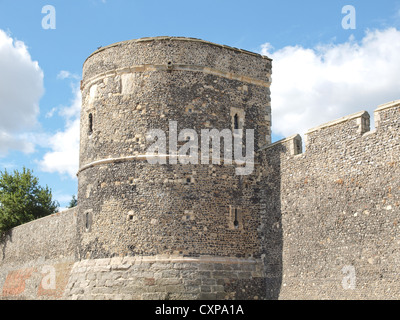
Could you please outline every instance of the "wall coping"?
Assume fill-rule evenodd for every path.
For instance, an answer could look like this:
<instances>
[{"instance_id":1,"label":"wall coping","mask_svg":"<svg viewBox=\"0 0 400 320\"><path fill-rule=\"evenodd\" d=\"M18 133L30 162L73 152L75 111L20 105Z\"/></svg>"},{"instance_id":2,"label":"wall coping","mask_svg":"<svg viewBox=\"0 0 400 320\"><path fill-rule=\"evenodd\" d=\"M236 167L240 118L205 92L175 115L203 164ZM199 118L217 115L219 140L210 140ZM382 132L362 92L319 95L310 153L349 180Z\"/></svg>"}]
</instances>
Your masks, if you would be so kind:
<instances>
[{"instance_id":1,"label":"wall coping","mask_svg":"<svg viewBox=\"0 0 400 320\"><path fill-rule=\"evenodd\" d=\"M253 264L262 263L262 259L250 257L248 258L229 257L215 256L209 256L207 255L195 257L188 257L180 255L167 255L159 254L161 255L149 256L124 256L108 258L90 259L85 259L78 261L78 266L99 265L109 265L114 266L127 264L146 263L196 263L200 264L204 263L206 264L210 263L227 264Z\"/></svg>"},{"instance_id":2,"label":"wall coping","mask_svg":"<svg viewBox=\"0 0 400 320\"><path fill-rule=\"evenodd\" d=\"M299 134L295 134L286 138L284 138L275 142L261 147L258 151L262 151L273 147L277 145L282 144L289 141L293 140L297 138L300 138L301 140L301 136Z\"/></svg>"},{"instance_id":3,"label":"wall coping","mask_svg":"<svg viewBox=\"0 0 400 320\"><path fill-rule=\"evenodd\" d=\"M47 220L52 218L57 217L61 215L73 214L73 211L75 211L77 207L73 207L65 210L59 211L55 213L39 218L36 219L22 224L10 229L4 233L6 233L9 232L13 230L16 230L20 228L23 228L31 224L38 223L41 221Z\"/></svg>"},{"instance_id":4,"label":"wall coping","mask_svg":"<svg viewBox=\"0 0 400 320\"><path fill-rule=\"evenodd\" d=\"M379 105L377 109L374 110L374 113L387 109L396 107L400 106L400 99L398 100L396 100Z\"/></svg>"},{"instance_id":5,"label":"wall coping","mask_svg":"<svg viewBox=\"0 0 400 320\"><path fill-rule=\"evenodd\" d=\"M355 113L326 123L316 127L309 129L305 134L307 135L313 132L329 127L334 126L341 123L349 121L355 119L365 116L368 116L369 118L369 113L366 111L362 111Z\"/></svg>"}]
</instances>

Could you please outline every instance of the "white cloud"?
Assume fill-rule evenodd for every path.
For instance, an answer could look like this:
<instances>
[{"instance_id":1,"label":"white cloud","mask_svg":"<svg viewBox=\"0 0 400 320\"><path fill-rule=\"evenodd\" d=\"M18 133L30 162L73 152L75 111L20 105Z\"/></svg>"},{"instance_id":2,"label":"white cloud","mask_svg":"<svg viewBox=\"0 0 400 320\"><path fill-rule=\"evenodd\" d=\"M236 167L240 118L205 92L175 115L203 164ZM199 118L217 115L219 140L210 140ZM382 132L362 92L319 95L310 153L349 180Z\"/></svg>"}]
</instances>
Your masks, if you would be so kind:
<instances>
[{"instance_id":1,"label":"white cloud","mask_svg":"<svg viewBox=\"0 0 400 320\"><path fill-rule=\"evenodd\" d=\"M25 153L31 153L35 151L35 143L29 140L35 137L30 134L26 133L16 134L11 134L8 132L0 129L0 155L3 156L7 154L9 150L19 150Z\"/></svg>"},{"instance_id":2,"label":"white cloud","mask_svg":"<svg viewBox=\"0 0 400 320\"><path fill-rule=\"evenodd\" d=\"M51 136L48 137L48 144L52 150L45 154L39 164L40 169L46 172L57 172L61 174L66 174L75 179L79 164L79 133L80 135L79 127L80 123L81 93L78 85L73 88L74 98L70 106L64 108L59 112L65 119L66 123L64 131L60 131Z\"/></svg>"},{"instance_id":3,"label":"white cloud","mask_svg":"<svg viewBox=\"0 0 400 320\"><path fill-rule=\"evenodd\" d=\"M285 136L297 133L303 134L309 129L329 121L366 109L372 117L374 109L380 104L400 98L400 31L391 28L386 30L367 31L364 37L360 42L356 42L352 36L347 42L340 44L326 44L309 49L298 46L290 46L274 51L268 42L262 46L261 53L273 58L273 69L271 90L272 102L272 130L274 134Z\"/></svg>"},{"instance_id":4,"label":"white cloud","mask_svg":"<svg viewBox=\"0 0 400 320\"><path fill-rule=\"evenodd\" d=\"M2 30L0 30L0 156L4 156L9 150L20 150L27 153L34 151L34 145L29 141L27 132L37 125L37 118L39 114L39 100L44 92L43 83L43 73L39 66L37 61L32 61L31 57L25 44L21 41L14 40Z\"/></svg>"},{"instance_id":5,"label":"white cloud","mask_svg":"<svg viewBox=\"0 0 400 320\"><path fill-rule=\"evenodd\" d=\"M80 79L79 75L73 74L68 71L64 70L63 70L59 72L57 76L57 79L63 79L61 80L68 79L73 79L78 80Z\"/></svg>"},{"instance_id":6,"label":"white cloud","mask_svg":"<svg viewBox=\"0 0 400 320\"><path fill-rule=\"evenodd\" d=\"M57 108L55 107L53 107L50 111L46 113L45 118L52 118L55 112L56 110L57 112Z\"/></svg>"}]
</instances>

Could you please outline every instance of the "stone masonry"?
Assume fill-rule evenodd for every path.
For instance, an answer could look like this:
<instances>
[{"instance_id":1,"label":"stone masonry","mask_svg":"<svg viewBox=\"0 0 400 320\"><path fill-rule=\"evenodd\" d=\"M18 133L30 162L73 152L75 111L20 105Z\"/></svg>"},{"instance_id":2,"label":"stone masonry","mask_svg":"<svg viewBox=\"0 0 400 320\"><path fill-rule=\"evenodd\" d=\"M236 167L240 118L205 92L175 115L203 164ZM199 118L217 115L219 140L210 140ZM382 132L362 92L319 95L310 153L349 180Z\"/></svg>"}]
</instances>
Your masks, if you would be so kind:
<instances>
[{"instance_id":1,"label":"stone masonry","mask_svg":"<svg viewBox=\"0 0 400 320\"><path fill-rule=\"evenodd\" d=\"M380 106L374 114L375 130L370 130L370 114L362 111L307 131L304 152L301 136L296 135L271 144L271 108L270 104L271 60L261 55L192 38L157 37L121 42L97 50L85 62L83 68L78 197L79 202L76 208L34 221L11 230L2 237L0 261L0 296L4 299L350 299L398 299L400 292L397 275L399 237L400 175L399 163L400 147L400 100ZM167 136L172 133L171 120L177 123L177 132L189 128L195 130L253 129L255 142L254 171L249 175L235 175L236 163L183 164L179 154L155 154L153 158L166 158L166 163L152 164L147 161L146 152L152 143L145 135L151 129L161 129ZM177 142L179 147L190 141L185 137Z\"/></svg>"},{"instance_id":2,"label":"stone masonry","mask_svg":"<svg viewBox=\"0 0 400 320\"><path fill-rule=\"evenodd\" d=\"M266 229L265 246L276 240L278 233L282 241L277 247L277 267L281 280L279 287L279 297L283 299L398 299L400 295L398 280L399 251L400 175L399 157L400 153L400 100L380 106L374 113L375 129L370 131L370 116L366 111L336 120L308 131L306 135L305 153L301 153L302 139L297 135L265 147L261 152L264 158L262 170L265 176L265 192L273 196L274 203L268 203L265 212L266 220L276 217L276 232L270 236L271 230Z\"/></svg>"}]
</instances>

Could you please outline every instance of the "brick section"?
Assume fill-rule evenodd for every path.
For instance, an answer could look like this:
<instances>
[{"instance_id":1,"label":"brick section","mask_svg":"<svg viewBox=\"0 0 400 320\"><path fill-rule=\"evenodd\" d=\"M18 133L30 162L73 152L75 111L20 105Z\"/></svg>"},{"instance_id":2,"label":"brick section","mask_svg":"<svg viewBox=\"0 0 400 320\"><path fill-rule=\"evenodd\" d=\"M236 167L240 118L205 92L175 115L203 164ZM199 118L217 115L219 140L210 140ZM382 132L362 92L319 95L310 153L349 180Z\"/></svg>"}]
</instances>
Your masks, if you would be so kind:
<instances>
[{"instance_id":1,"label":"brick section","mask_svg":"<svg viewBox=\"0 0 400 320\"><path fill-rule=\"evenodd\" d=\"M14 296L18 296L24 293L26 285L26 280L30 278L32 275L32 273L37 270L34 268L29 268L25 269L22 269L9 272L5 281L2 292L3 297Z\"/></svg>"}]
</instances>

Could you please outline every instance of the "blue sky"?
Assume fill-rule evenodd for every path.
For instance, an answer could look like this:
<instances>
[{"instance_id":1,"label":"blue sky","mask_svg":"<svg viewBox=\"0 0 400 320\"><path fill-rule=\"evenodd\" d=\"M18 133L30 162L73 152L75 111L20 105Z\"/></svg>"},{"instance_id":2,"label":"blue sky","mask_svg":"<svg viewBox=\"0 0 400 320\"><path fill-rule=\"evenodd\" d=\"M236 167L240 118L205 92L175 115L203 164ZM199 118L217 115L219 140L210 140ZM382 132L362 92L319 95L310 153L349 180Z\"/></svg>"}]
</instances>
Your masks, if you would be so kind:
<instances>
[{"instance_id":1,"label":"blue sky","mask_svg":"<svg viewBox=\"0 0 400 320\"><path fill-rule=\"evenodd\" d=\"M274 140L295 133L304 133L307 128L365 109L371 113L376 105L400 98L400 60L397 56L400 48L400 1L316 1L312 0L294 1L236 1L214 0L197 1L67 0L46 0L0 0L0 58L0 108L0 153L0 170L20 169L23 165L34 170L42 185L47 184L53 191L54 197L64 208L77 190L77 180L74 174L77 164L77 123L79 113L79 84L83 61L98 47L125 40L160 35L193 37L269 55L273 58L272 109ZM56 30L42 29L42 7L52 5L56 11ZM356 10L356 29L343 29L342 24L342 7L351 4Z\"/></svg>"}]
</instances>

